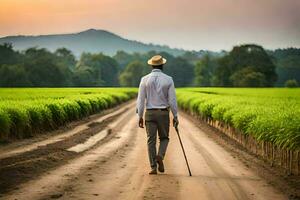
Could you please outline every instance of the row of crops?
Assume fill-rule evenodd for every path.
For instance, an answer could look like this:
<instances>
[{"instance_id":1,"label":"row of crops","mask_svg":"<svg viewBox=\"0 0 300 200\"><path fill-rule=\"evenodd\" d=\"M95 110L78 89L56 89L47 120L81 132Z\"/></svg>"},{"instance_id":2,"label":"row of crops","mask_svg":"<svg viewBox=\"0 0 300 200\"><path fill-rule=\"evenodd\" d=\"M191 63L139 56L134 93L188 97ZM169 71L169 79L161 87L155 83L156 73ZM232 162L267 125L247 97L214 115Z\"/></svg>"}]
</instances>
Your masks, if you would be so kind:
<instances>
[{"instance_id":1,"label":"row of crops","mask_svg":"<svg viewBox=\"0 0 300 200\"><path fill-rule=\"evenodd\" d=\"M300 150L300 89L269 88L267 89L254 89L222 88L186 88L177 90L177 95L179 107L203 118L219 121L240 131L242 134L252 136L255 140L269 142L276 145L277 147L292 150Z\"/></svg>"},{"instance_id":2,"label":"row of crops","mask_svg":"<svg viewBox=\"0 0 300 200\"><path fill-rule=\"evenodd\" d=\"M37 133L41 133L45 131L55 129L69 122L80 119L87 116L101 111L126 101L136 96L137 89L121 88L59 88L47 88L25 89L8 89L0 89L0 141L7 140L13 138L24 138L29 137Z\"/></svg>"}]
</instances>

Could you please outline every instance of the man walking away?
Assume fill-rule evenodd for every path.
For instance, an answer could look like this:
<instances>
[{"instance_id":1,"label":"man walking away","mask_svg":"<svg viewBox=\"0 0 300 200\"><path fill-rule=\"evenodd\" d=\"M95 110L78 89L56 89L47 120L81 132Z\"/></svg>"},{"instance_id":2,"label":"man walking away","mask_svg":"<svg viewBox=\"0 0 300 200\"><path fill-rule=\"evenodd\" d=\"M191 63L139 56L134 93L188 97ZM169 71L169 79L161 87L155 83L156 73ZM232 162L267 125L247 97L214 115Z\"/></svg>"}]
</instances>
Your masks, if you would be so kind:
<instances>
[{"instance_id":1,"label":"man walking away","mask_svg":"<svg viewBox=\"0 0 300 200\"><path fill-rule=\"evenodd\" d=\"M158 165L158 170L163 173L164 171L164 166L163 161L167 148L169 140L169 126L170 122L169 117L169 109L171 109L173 116L173 126L176 127L178 126L177 110L177 106L175 90L174 83L172 77L167 75L162 72L163 66L166 62L166 59L159 55L155 55L147 63L153 67L152 72L142 78L140 83L138 96L137 103L137 111L139 118L139 127L144 129L144 122L143 117L145 101L146 101L146 106L145 121L147 136L148 152L151 169L150 174L157 174L157 163ZM156 148L156 144L157 132L160 140L158 154Z\"/></svg>"}]
</instances>

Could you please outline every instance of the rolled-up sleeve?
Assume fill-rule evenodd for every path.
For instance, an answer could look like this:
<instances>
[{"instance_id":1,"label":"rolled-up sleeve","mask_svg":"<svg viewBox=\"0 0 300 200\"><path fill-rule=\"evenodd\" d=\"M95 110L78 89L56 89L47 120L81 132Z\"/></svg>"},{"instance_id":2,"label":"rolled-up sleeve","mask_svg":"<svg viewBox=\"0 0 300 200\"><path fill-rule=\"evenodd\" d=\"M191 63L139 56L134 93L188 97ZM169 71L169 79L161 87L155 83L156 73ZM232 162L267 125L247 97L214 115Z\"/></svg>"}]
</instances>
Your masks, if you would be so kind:
<instances>
[{"instance_id":1,"label":"rolled-up sleeve","mask_svg":"<svg viewBox=\"0 0 300 200\"><path fill-rule=\"evenodd\" d=\"M174 117L177 117L177 103L175 89L174 83L172 78L171 80L171 84L168 91L168 102L170 106L171 110L171 113L172 111Z\"/></svg>"},{"instance_id":2,"label":"rolled-up sleeve","mask_svg":"<svg viewBox=\"0 0 300 200\"><path fill-rule=\"evenodd\" d=\"M145 104L146 92L145 84L143 80L143 78L142 78L139 86L139 90L138 94L137 103L136 111L139 117L142 118L143 116Z\"/></svg>"}]
</instances>

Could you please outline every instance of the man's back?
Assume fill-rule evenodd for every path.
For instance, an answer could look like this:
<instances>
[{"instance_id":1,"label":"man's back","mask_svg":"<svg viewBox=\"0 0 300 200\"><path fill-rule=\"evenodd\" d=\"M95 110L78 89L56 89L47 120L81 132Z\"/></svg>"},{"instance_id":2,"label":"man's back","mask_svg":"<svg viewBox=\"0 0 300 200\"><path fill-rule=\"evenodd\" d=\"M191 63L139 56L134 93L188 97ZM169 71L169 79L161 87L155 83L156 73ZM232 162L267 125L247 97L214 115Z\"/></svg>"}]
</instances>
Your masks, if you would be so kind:
<instances>
[{"instance_id":1,"label":"man's back","mask_svg":"<svg viewBox=\"0 0 300 200\"><path fill-rule=\"evenodd\" d=\"M161 72L159 72L161 71L157 69L155 70L154 70L149 74L142 78L142 81L144 81L146 89L146 107L149 108L164 108L169 107L168 102L168 91L172 84L172 78Z\"/></svg>"},{"instance_id":2,"label":"man's back","mask_svg":"<svg viewBox=\"0 0 300 200\"><path fill-rule=\"evenodd\" d=\"M174 85L173 81L171 77L165 74L159 69L153 69L152 72L145 76L141 79L140 88L137 107L139 112L139 115L142 116L140 112L144 110L144 106L142 105L146 99L146 109L163 108L171 108L172 112L176 117L177 113L177 109L175 91Z\"/></svg>"}]
</instances>

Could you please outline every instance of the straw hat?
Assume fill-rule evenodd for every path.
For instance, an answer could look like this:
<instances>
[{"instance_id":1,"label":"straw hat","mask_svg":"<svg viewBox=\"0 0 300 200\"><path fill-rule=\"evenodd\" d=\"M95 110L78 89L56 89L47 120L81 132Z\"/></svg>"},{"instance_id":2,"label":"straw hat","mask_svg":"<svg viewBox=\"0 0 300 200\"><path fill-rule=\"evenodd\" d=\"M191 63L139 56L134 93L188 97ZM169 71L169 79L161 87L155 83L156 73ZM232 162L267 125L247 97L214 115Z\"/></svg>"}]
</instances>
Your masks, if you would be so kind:
<instances>
[{"instance_id":1,"label":"straw hat","mask_svg":"<svg viewBox=\"0 0 300 200\"><path fill-rule=\"evenodd\" d=\"M165 64L167 61L167 60L160 55L156 55L154 56L150 59L149 59L147 63L150 65L155 66L157 66Z\"/></svg>"}]
</instances>

